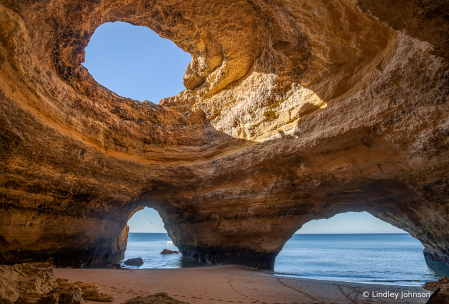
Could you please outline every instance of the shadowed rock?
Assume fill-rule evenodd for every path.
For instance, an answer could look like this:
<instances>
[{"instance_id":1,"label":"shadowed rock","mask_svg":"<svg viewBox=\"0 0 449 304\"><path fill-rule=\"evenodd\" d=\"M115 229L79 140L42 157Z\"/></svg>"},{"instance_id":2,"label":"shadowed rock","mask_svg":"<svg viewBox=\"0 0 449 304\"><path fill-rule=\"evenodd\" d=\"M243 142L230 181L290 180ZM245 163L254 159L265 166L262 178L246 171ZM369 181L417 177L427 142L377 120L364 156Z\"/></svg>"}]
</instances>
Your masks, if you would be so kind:
<instances>
[{"instance_id":1,"label":"shadowed rock","mask_svg":"<svg viewBox=\"0 0 449 304\"><path fill-rule=\"evenodd\" d=\"M84 304L83 299L81 293L81 289L75 286L65 286L63 287L58 287L49 293L45 295L39 297L21 296L14 304Z\"/></svg>"},{"instance_id":2,"label":"shadowed rock","mask_svg":"<svg viewBox=\"0 0 449 304\"><path fill-rule=\"evenodd\" d=\"M161 253L160 251L160 254L179 254L179 251L174 251L166 249L163 249Z\"/></svg>"},{"instance_id":3,"label":"shadowed rock","mask_svg":"<svg viewBox=\"0 0 449 304\"><path fill-rule=\"evenodd\" d=\"M123 303L124 304L187 304L187 302L180 301L175 299L171 297L166 293L158 293L153 295L145 297L141 297L141 296L131 299Z\"/></svg>"},{"instance_id":4,"label":"shadowed rock","mask_svg":"<svg viewBox=\"0 0 449 304\"><path fill-rule=\"evenodd\" d=\"M57 281L60 287L66 287L75 286L80 288L82 294L82 298L85 300L105 302L112 302L115 298L116 294L108 290L100 288L100 286L94 283L88 283L79 281L71 282L67 279L58 278Z\"/></svg>"},{"instance_id":5,"label":"shadowed rock","mask_svg":"<svg viewBox=\"0 0 449 304\"><path fill-rule=\"evenodd\" d=\"M446 290L441 290L435 295L426 302L426 304L445 304L449 303L449 292L446 288Z\"/></svg>"},{"instance_id":6,"label":"shadowed rock","mask_svg":"<svg viewBox=\"0 0 449 304\"><path fill-rule=\"evenodd\" d=\"M38 298L50 292L59 286L54 275L52 268L40 269L27 264L19 264L11 266L0 266L0 303L5 304L14 304L21 296L21 301L24 301L29 298Z\"/></svg>"},{"instance_id":7,"label":"shadowed rock","mask_svg":"<svg viewBox=\"0 0 449 304\"><path fill-rule=\"evenodd\" d=\"M425 283L424 288L434 292L431 297L427 303L428 304L444 304L449 303L449 279L445 277L443 277L434 282L429 282Z\"/></svg>"},{"instance_id":8,"label":"shadowed rock","mask_svg":"<svg viewBox=\"0 0 449 304\"><path fill-rule=\"evenodd\" d=\"M77 281L73 283L65 279L56 279L52 268L40 268L27 264L9 266L0 266L0 303L7 304L82 304L84 300L107 302L112 302L115 298L115 293L109 291L101 288L96 284Z\"/></svg>"},{"instance_id":9,"label":"shadowed rock","mask_svg":"<svg viewBox=\"0 0 449 304\"><path fill-rule=\"evenodd\" d=\"M445 277L442 277L437 280L438 281L429 282L425 283L424 288L429 290L434 291L438 288L439 288L442 290L449 289L449 278Z\"/></svg>"},{"instance_id":10,"label":"shadowed rock","mask_svg":"<svg viewBox=\"0 0 449 304\"><path fill-rule=\"evenodd\" d=\"M140 258L135 258L129 259L125 261L124 262L125 265L136 266L140 266L144 264L143 259L139 257Z\"/></svg>"}]
</instances>

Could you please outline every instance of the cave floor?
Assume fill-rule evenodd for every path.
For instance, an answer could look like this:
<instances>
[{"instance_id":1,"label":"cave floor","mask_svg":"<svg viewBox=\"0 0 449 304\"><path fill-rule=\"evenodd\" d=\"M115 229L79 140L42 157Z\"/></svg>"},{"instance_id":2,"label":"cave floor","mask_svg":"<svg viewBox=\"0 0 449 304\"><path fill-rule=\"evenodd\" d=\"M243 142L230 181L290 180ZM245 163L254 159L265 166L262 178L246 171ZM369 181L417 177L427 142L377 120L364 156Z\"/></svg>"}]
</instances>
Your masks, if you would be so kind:
<instances>
[{"instance_id":1,"label":"cave floor","mask_svg":"<svg viewBox=\"0 0 449 304\"><path fill-rule=\"evenodd\" d=\"M55 269L55 273L58 278L66 278L72 281L82 281L96 283L108 289L116 292L117 298L113 303L120 303L137 296L144 296L166 291L173 298L190 303L331 303L424 303L429 299L425 297L417 297L401 298L403 292L422 293L429 292L420 287L393 286L387 285L374 285L328 281L323 281L277 276L261 272L249 270L239 266L217 266L213 267L174 269L122 270L116 269L71 269L59 268ZM381 297L377 292L389 295L399 292L398 299ZM369 297L364 297L363 292L369 292ZM88 303L97 303L99 302L84 301Z\"/></svg>"}]
</instances>

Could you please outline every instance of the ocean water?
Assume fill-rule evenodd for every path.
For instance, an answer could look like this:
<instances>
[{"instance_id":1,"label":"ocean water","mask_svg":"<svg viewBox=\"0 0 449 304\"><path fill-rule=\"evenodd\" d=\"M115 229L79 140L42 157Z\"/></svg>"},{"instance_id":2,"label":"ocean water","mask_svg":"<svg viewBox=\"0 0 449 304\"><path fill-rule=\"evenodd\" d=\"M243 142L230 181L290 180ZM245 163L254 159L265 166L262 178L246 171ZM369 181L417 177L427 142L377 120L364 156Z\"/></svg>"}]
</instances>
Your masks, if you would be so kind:
<instances>
[{"instance_id":1,"label":"ocean water","mask_svg":"<svg viewBox=\"0 0 449 304\"><path fill-rule=\"evenodd\" d=\"M422 286L425 282L437 280L440 276L449 275L449 266L443 263L435 262L425 258L423 254L423 246L418 240L405 233L400 234L350 234L294 235L285 245L276 260L274 273L281 275L290 275L313 279L365 283L389 284L411 286Z\"/></svg>"},{"instance_id":2,"label":"ocean water","mask_svg":"<svg viewBox=\"0 0 449 304\"><path fill-rule=\"evenodd\" d=\"M429 281L433 281L443 276L449 276L449 266L426 259L422 252L424 248L420 242L407 234L316 234L300 235L296 234L290 239L277 257L274 270L266 271L278 275L283 275L322 280L331 280L338 281L416 286L420 286ZM141 257L145 263L140 267L129 267L142 269L155 268L170 268L201 267L210 265L185 258L180 254L161 255L160 253L163 249L178 250L175 246L169 243L171 241L167 234L137 233L129 233L128 246L123 261L130 258Z\"/></svg>"},{"instance_id":3,"label":"ocean water","mask_svg":"<svg viewBox=\"0 0 449 304\"><path fill-rule=\"evenodd\" d=\"M182 268L189 267L210 266L209 264L198 262L188 258L183 258L181 254L159 254L164 249L168 249L174 251L178 251L177 247L171 244L171 240L166 233L129 233L127 248L124 257L121 261L122 266L129 268L140 269L165 268ZM124 265L124 261L131 258L135 258L140 256L145 263L139 267Z\"/></svg>"}]
</instances>

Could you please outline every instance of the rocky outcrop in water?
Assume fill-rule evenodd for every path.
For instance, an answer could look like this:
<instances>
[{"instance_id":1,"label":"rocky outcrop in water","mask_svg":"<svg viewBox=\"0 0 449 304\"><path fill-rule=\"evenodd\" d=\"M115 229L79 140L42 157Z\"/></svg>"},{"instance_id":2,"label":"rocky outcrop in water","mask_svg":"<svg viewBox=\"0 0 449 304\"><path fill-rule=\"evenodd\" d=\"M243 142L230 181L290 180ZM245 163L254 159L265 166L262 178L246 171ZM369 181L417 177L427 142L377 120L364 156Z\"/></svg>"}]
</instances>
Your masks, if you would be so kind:
<instances>
[{"instance_id":1,"label":"rocky outcrop in water","mask_svg":"<svg viewBox=\"0 0 449 304\"><path fill-rule=\"evenodd\" d=\"M136 258L128 259L125 261L124 262L125 265L138 266L140 266L144 264L143 259L139 257L140 258Z\"/></svg>"},{"instance_id":2,"label":"rocky outcrop in water","mask_svg":"<svg viewBox=\"0 0 449 304\"><path fill-rule=\"evenodd\" d=\"M162 254L179 254L179 251L174 251L166 249L164 249L159 253Z\"/></svg>"},{"instance_id":3,"label":"rocky outcrop in water","mask_svg":"<svg viewBox=\"0 0 449 304\"><path fill-rule=\"evenodd\" d=\"M306 222L350 211L365 211L408 232L423 243L427 257L449 263L449 154L448 1L313 0L277 1L256 0L206 1L155 0L151 2L107 0L91 1L63 0L0 0L0 258L4 260L52 260L58 265L81 265L124 254L128 234L127 221L135 212L146 206L158 211L172 240L184 256L210 262L243 264L255 268L271 268L284 243ZM105 22L122 21L148 27L193 55L184 75L185 90L156 104L131 100L117 95L98 84L83 66L84 50L96 28Z\"/></svg>"}]
</instances>

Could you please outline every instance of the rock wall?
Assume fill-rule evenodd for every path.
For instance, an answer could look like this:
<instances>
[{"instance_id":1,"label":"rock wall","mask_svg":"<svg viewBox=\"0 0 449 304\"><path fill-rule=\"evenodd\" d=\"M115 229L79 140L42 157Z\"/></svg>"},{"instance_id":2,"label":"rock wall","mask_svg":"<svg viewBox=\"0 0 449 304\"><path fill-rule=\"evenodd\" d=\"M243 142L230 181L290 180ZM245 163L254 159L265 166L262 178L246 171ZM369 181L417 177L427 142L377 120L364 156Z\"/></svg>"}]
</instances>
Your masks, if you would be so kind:
<instances>
[{"instance_id":1,"label":"rock wall","mask_svg":"<svg viewBox=\"0 0 449 304\"><path fill-rule=\"evenodd\" d=\"M449 7L446 1L314 0L267 0L195 1L165 0L145 1L92 0L0 0L0 257L4 260L45 260L51 258L59 265L80 265L123 254L128 231L126 223L133 213L145 206L156 208L163 219L168 233L183 255L210 262L243 264L255 268L273 268L275 258L287 240L306 222L350 211L365 211L406 231L423 243L427 257L449 263L449 106L449 71L448 67ZM99 85L82 65L85 48L96 27L115 20L146 26L193 55L184 75L185 91L160 101L160 105L123 98Z\"/></svg>"}]
</instances>

